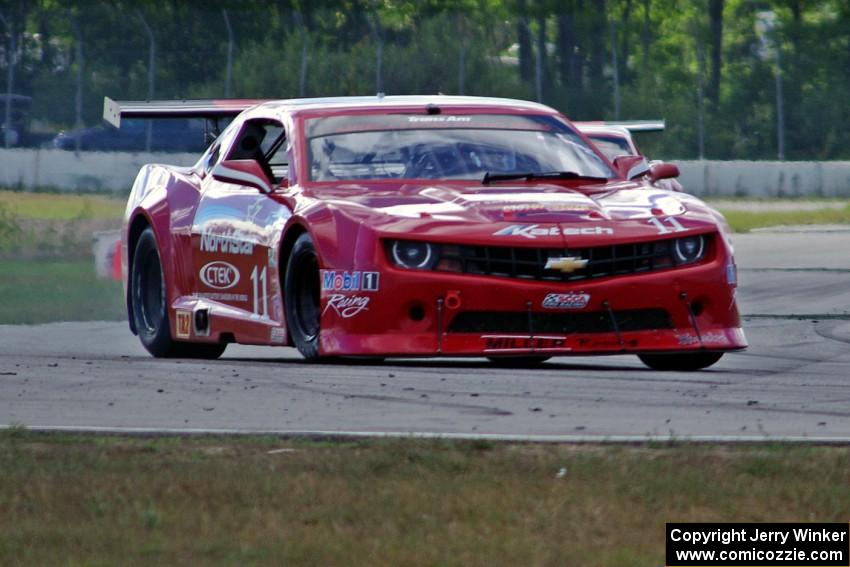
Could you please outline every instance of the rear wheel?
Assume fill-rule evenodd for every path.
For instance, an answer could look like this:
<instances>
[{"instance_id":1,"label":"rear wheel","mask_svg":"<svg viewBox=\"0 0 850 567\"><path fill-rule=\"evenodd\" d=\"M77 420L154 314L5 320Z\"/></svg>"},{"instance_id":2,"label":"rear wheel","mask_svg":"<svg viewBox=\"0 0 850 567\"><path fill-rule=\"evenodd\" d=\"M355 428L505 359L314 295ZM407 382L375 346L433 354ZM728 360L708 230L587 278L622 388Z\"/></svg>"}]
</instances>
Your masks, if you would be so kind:
<instances>
[{"instance_id":1,"label":"rear wheel","mask_svg":"<svg viewBox=\"0 0 850 567\"><path fill-rule=\"evenodd\" d=\"M647 366L655 370L672 371L693 371L706 368L714 364L721 359L724 353L710 352L704 352L700 353L664 354L643 355L639 355L640 360Z\"/></svg>"},{"instance_id":2,"label":"rear wheel","mask_svg":"<svg viewBox=\"0 0 850 567\"><path fill-rule=\"evenodd\" d=\"M304 232L295 242L286 267L284 290L286 320L293 343L305 359L312 361L319 358L320 308L319 261L310 235Z\"/></svg>"},{"instance_id":3,"label":"rear wheel","mask_svg":"<svg viewBox=\"0 0 850 567\"><path fill-rule=\"evenodd\" d=\"M552 357L546 356L519 356L517 357L488 357L492 364L498 367L505 368L530 368L538 366Z\"/></svg>"},{"instance_id":4,"label":"rear wheel","mask_svg":"<svg viewBox=\"0 0 850 567\"><path fill-rule=\"evenodd\" d=\"M132 276L130 288L131 310L139 337L145 349L155 357L182 357L211 359L218 358L226 348L226 344L196 344L174 341L171 336L166 299L166 289L155 237L151 228L147 228L140 236L132 259Z\"/></svg>"}]
</instances>

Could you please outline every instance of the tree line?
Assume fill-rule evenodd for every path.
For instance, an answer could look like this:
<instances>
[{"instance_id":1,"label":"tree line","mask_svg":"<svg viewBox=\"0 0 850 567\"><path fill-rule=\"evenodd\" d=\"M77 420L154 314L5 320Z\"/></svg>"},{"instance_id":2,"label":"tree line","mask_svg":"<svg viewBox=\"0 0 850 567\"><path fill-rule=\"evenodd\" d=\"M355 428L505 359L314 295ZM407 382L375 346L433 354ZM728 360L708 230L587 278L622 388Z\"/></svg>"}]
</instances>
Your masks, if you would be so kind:
<instances>
[{"instance_id":1,"label":"tree line","mask_svg":"<svg viewBox=\"0 0 850 567\"><path fill-rule=\"evenodd\" d=\"M245 97L249 98L434 93L503 96L543 101L577 120L666 118L667 131L638 140L649 155L667 158L760 159L850 159L850 0L239 0L99 0L0 0L0 91L32 96L31 125L35 130L99 124L104 94L116 99Z\"/></svg>"}]
</instances>

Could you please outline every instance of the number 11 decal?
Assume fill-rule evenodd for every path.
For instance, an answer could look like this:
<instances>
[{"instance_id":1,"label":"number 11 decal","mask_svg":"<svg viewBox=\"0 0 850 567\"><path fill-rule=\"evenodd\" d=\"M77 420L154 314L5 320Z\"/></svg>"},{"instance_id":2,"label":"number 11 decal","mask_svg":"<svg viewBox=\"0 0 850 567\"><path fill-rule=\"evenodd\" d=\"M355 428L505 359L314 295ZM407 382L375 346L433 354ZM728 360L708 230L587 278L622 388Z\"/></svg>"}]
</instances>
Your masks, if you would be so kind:
<instances>
[{"instance_id":1,"label":"number 11 decal","mask_svg":"<svg viewBox=\"0 0 850 567\"><path fill-rule=\"evenodd\" d=\"M253 311L254 315L264 318L268 318L268 312L267 297L268 293L267 274L267 267L263 267L258 273L258 266L255 266L251 274L253 297Z\"/></svg>"},{"instance_id":2,"label":"number 11 decal","mask_svg":"<svg viewBox=\"0 0 850 567\"><path fill-rule=\"evenodd\" d=\"M658 230L659 234L666 234L674 232L682 232L687 230L675 217L667 217L662 220L656 217L652 217L647 221L654 225ZM670 225L671 229L664 225L665 222Z\"/></svg>"}]
</instances>

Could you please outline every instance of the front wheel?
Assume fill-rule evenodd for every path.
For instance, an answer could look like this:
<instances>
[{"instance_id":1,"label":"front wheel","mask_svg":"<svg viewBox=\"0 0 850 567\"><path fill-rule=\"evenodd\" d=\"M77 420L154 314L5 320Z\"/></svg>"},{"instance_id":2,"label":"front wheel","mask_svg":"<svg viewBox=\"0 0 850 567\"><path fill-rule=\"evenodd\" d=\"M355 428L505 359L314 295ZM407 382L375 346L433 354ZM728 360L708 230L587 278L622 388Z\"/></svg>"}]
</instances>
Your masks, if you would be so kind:
<instances>
[{"instance_id":1,"label":"front wheel","mask_svg":"<svg viewBox=\"0 0 850 567\"><path fill-rule=\"evenodd\" d=\"M693 371L706 368L714 364L721 359L724 353L712 352L702 352L700 353L665 354L639 355L640 360L647 366L655 370L670 371Z\"/></svg>"},{"instance_id":2,"label":"front wheel","mask_svg":"<svg viewBox=\"0 0 850 567\"><path fill-rule=\"evenodd\" d=\"M305 359L312 361L319 358L320 310L319 261L310 235L304 232L295 242L286 267L284 286L284 293L286 320L293 343Z\"/></svg>"},{"instance_id":3,"label":"front wheel","mask_svg":"<svg viewBox=\"0 0 850 567\"><path fill-rule=\"evenodd\" d=\"M226 344L194 344L174 341L171 336L166 299L166 289L155 237L151 228L147 228L140 236L132 259L132 276L130 288L131 310L137 332L142 344L149 353L158 358L171 357L180 357L214 359L219 357L226 348Z\"/></svg>"}]
</instances>

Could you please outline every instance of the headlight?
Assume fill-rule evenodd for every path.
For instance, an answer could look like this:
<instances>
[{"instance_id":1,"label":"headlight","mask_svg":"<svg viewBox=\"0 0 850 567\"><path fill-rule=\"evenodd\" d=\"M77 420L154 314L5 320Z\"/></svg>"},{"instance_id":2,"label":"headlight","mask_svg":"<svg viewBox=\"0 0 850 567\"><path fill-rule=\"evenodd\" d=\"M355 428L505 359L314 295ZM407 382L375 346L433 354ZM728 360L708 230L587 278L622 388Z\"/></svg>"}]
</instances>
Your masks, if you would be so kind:
<instances>
[{"instance_id":1,"label":"headlight","mask_svg":"<svg viewBox=\"0 0 850 567\"><path fill-rule=\"evenodd\" d=\"M404 268L413 269L432 269L439 258L434 246L428 243L413 241L396 241L392 243L390 250L392 259L396 265Z\"/></svg>"},{"instance_id":2,"label":"headlight","mask_svg":"<svg viewBox=\"0 0 850 567\"><path fill-rule=\"evenodd\" d=\"M702 235L696 235L677 239L674 248L674 256L677 264L684 264L696 262L704 256L705 248L705 243Z\"/></svg>"}]
</instances>

